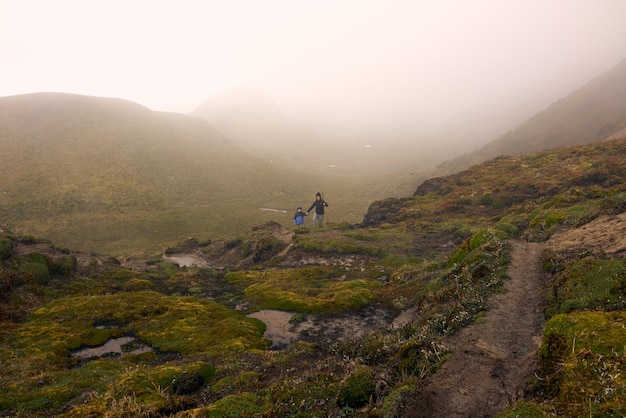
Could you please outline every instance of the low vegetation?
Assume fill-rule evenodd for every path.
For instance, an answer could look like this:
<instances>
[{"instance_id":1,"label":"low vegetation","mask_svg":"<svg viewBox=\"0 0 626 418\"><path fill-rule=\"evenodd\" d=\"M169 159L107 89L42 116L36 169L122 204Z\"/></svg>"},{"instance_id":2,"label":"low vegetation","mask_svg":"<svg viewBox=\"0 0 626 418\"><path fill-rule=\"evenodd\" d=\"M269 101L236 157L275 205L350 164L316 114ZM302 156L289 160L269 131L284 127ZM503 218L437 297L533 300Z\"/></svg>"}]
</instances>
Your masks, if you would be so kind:
<instances>
[{"instance_id":1,"label":"low vegetation","mask_svg":"<svg viewBox=\"0 0 626 418\"><path fill-rule=\"evenodd\" d=\"M487 296L502 289L509 260L509 238L545 241L557 230L578 227L602 216L622 213L626 208L626 139L588 146L562 149L522 157L500 158L452 176L427 180L412 197L374 202L362 225L338 224L317 229L305 228L290 234L288 244L259 230L223 241L201 236L167 249L168 256L187 252L202 256L211 267L180 267L156 257L122 263L112 258L54 247L52 243L5 232L0 233L0 358L4 367L0 380L0 415L30 416L317 417L396 417L404 400L418 391L422 380L437 370L449 355L444 337L482 317ZM623 258L609 258L590 252L578 253L544 253L543 266L552 276L546 313L549 319L539 354L540 366L531 393L500 416L618 416L626 414L624 308L626 265ZM331 316L357 312L373 307L395 314L412 310L412 321L329 343L299 340L279 350L270 350L263 323L245 315L264 309ZM80 349L100 347L123 336L134 340L118 350L87 358L76 356Z\"/></svg>"}]
</instances>

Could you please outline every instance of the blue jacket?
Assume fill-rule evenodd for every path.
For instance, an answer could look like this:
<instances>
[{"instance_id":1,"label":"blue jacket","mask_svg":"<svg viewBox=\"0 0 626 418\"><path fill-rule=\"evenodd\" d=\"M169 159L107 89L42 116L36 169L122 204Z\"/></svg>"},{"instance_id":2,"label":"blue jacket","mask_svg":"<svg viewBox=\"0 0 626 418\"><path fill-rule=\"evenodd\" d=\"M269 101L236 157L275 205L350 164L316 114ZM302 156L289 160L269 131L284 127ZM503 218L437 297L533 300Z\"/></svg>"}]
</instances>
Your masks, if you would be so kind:
<instances>
[{"instance_id":1,"label":"blue jacket","mask_svg":"<svg viewBox=\"0 0 626 418\"><path fill-rule=\"evenodd\" d=\"M301 211L299 212L297 211L294 216L294 223L298 225L300 225L304 224L304 216L306 215L305 213Z\"/></svg>"}]
</instances>

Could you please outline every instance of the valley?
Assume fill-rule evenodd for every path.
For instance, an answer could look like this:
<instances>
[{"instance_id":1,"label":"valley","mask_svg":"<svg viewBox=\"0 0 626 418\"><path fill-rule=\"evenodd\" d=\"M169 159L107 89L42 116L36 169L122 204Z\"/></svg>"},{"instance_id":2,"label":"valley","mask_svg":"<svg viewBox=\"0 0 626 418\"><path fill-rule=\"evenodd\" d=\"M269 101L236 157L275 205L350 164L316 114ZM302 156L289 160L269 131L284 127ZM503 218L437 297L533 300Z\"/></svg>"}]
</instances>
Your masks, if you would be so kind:
<instances>
[{"instance_id":1,"label":"valley","mask_svg":"<svg viewBox=\"0 0 626 418\"><path fill-rule=\"evenodd\" d=\"M361 225L343 224L294 230L272 220L225 240L187 238L152 257L124 259L60 248L49 241L2 231L0 246L2 288L0 354L7 365L0 381L0 410L4 415L59 416L295 416L392 417L417 416L419 410L430 416L465 416L476 413L492 416L579 416L591 408L593 414L622 414L626 387L620 379L624 305L623 216L625 139L520 156L498 158L454 175L425 180L410 197L373 202ZM134 338L133 346L99 357L82 358L75 353ZM571 390L585 381L585 392ZM174 264L174 260L193 260L192 264Z\"/></svg>"},{"instance_id":2,"label":"valley","mask_svg":"<svg viewBox=\"0 0 626 418\"><path fill-rule=\"evenodd\" d=\"M296 162L308 152L255 155L253 137L231 139L197 116L156 112L124 100L50 93L0 98L0 174L3 178L0 211L0 416L301 417L527 416L538 417L621 416L626 414L626 390L623 349L625 312L626 148L623 103L606 87L626 73L620 66L483 149L430 170L382 170L363 159L345 172ZM329 203L322 228L292 225L295 206L308 207L319 190ZM582 111L604 97L606 105L584 130L577 124ZM286 130L272 149L283 149L293 131ZM240 135L259 132L259 127L236 126ZM406 148L403 156L408 162L416 148Z\"/></svg>"}]
</instances>

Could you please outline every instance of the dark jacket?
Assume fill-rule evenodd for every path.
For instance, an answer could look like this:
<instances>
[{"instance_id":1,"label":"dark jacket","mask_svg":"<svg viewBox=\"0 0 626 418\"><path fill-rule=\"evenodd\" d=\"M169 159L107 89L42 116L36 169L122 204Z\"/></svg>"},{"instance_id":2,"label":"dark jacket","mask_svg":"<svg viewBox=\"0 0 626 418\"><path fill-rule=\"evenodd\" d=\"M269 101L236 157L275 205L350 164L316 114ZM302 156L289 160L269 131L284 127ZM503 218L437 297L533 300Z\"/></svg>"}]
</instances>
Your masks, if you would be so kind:
<instances>
[{"instance_id":1,"label":"dark jacket","mask_svg":"<svg viewBox=\"0 0 626 418\"><path fill-rule=\"evenodd\" d=\"M324 215L324 207L328 207L328 204L322 199L318 200L316 199L306 212L310 212L315 206L315 212L320 215Z\"/></svg>"}]
</instances>

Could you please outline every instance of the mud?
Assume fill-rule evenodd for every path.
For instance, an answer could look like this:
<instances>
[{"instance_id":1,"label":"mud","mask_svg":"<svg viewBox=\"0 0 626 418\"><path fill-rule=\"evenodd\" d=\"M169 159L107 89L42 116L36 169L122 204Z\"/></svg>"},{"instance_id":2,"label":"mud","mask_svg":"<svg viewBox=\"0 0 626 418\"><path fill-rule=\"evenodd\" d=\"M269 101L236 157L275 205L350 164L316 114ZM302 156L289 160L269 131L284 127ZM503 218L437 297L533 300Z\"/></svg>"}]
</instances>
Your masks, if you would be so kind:
<instances>
[{"instance_id":1,"label":"mud","mask_svg":"<svg viewBox=\"0 0 626 418\"><path fill-rule=\"evenodd\" d=\"M452 356L435 374L426 380L421 391L403 406L402 417L491 417L502 411L513 402L521 398L537 367L537 350L540 344L545 322L543 313L547 283L547 277L540 267L540 258L543 244L512 241L512 261L507 271L510 278L505 281L504 292L491 296L487 303L487 310L483 320L461 330L446 341L446 345L452 350Z\"/></svg>"},{"instance_id":2,"label":"mud","mask_svg":"<svg viewBox=\"0 0 626 418\"><path fill-rule=\"evenodd\" d=\"M392 313L380 308L368 308L358 312L329 315L304 314L272 310L264 310L250 314L249 317L258 319L265 323L266 329L264 336L272 342L271 349L280 349L295 341L306 341L315 343L322 346L329 346L336 342L350 338L356 338L380 330L388 329L393 323L394 319Z\"/></svg>"}]
</instances>

